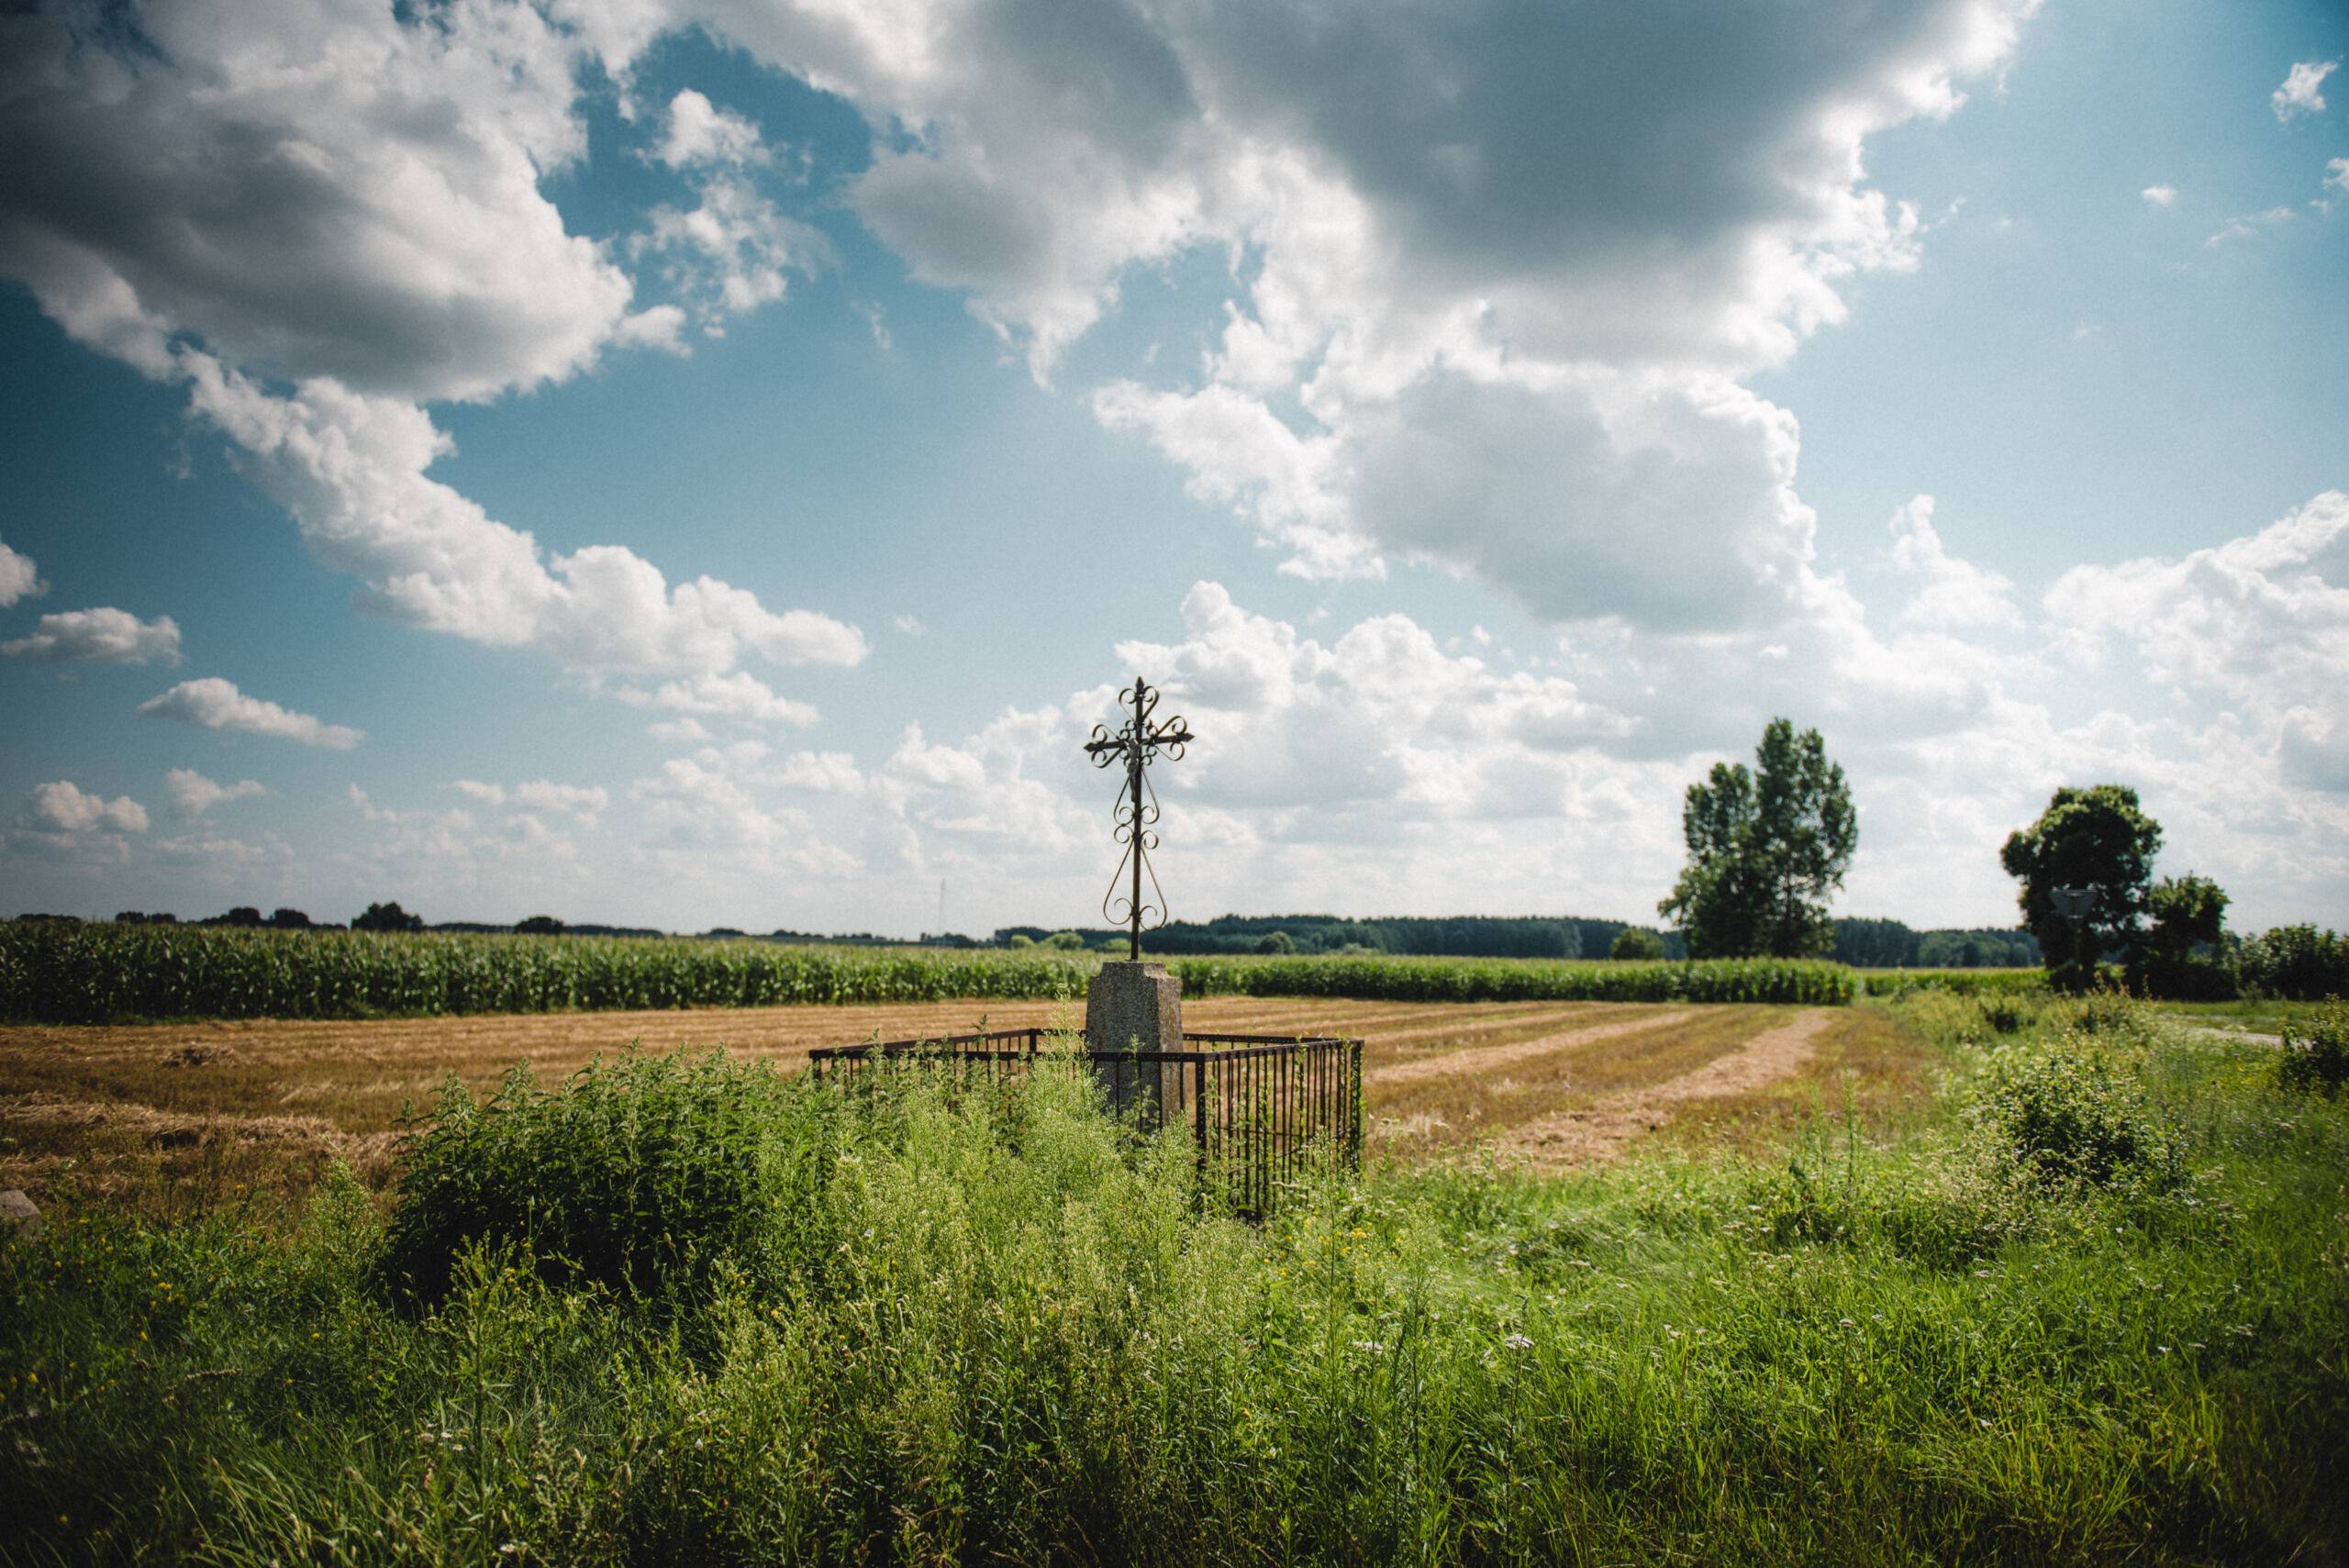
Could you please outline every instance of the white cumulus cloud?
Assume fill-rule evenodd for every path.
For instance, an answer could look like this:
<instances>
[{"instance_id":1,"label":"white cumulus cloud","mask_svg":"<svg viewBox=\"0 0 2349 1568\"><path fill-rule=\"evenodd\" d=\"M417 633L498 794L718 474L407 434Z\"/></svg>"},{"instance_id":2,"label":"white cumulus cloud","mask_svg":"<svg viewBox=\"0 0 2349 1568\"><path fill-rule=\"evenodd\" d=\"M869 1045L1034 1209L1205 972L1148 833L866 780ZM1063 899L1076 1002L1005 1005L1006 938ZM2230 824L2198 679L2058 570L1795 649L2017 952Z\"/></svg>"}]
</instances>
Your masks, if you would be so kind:
<instances>
[{"instance_id":1,"label":"white cumulus cloud","mask_svg":"<svg viewBox=\"0 0 2349 1568\"><path fill-rule=\"evenodd\" d=\"M24 598L37 596L45 591L46 585L39 581L33 561L0 541L0 608L9 607Z\"/></svg>"},{"instance_id":2,"label":"white cumulus cloud","mask_svg":"<svg viewBox=\"0 0 2349 1568\"><path fill-rule=\"evenodd\" d=\"M2293 63L2286 79L2271 95L2271 106L2279 123L2288 123L2297 117L2322 113L2328 106L2321 90L2322 83L2339 66L2339 61L2310 61Z\"/></svg>"},{"instance_id":3,"label":"white cumulus cloud","mask_svg":"<svg viewBox=\"0 0 2349 1568\"><path fill-rule=\"evenodd\" d=\"M2143 188L2140 193L2142 199L2151 206L2168 208L2176 203L2178 193L2175 187L2167 184L2154 184Z\"/></svg>"},{"instance_id":4,"label":"white cumulus cloud","mask_svg":"<svg viewBox=\"0 0 2349 1568\"><path fill-rule=\"evenodd\" d=\"M402 400L364 396L333 382L311 382L283 398L203 355L185 354L197 408L243 448L248 473L295 516L315 554L367 582L367 604L405 621L494 646L541 646L568 663L589 670L716 674L751 654L779 664L855 664L869 646L858 629L812 610L769 611L751 593L706 576L672 584L656 566L622 546L592 546L550 558L531 535L490 518L481 506L426 473L450 446L422 409Z\"/></svg>"},{"instance_id":5,"label":"white cumulus cloud","mask_svg":"<svg viewBox=\"0 0 2349 1568\"><path fill-rule=\"evenodd\" d=\"M665 206L653 210L648 228L630 242L634 255L661 258L664 278L680 296L691 303L706 334L721 335L724 319L785 298L790 272L806 274L830 265L834 260L831 245L819 230L787 217L748 179L730 174L712 174L700 182L696 205L689 209Z\"/></svg>"},{"instance_id":6,"label":"white cumulus cloud","mask_svg":"<svg viewBox=\"0 0 2349 1568\"><path fill-rule=\"evenodd\" d=\"M611 244L571 233L540 184L585 151L576 81L581 39L534 6L475 0L423 13L304 0L204 0L117 11L71 1L7 22L0 65L0 265L75 339L190 391L192 411L228 436L248 475L290 511L319 560L361 580L366 606L415 624L494 645L541 647L575 669L722 674L745 652L784 662L855 662L864 647L856 629L809 610L770 611L751 595L706 577L675 583L629 549L597 545L556 557L427 473L449 448L423 405L490 398L578 374L610 346L673 344L685 316L675 303L635 308L635 286ZM790 223L731 172L752 160L740 124L704 103L672 105L673 150L714 172L700 208L656 225L654 247L690 264L689 292L728 310L779 294L782 271L820 260L820 238Z\"/></svg>"},{"instance_id":7,"label":"white cumulus cloud","mask_svg":"<svg viewBox=\"0 0 2349 1568\"><path fill-rule=\"evenodd\" d=\"M97 795L84 792L70 781L61 780L39 784L31 793L32 815L42 824L61 833L76 834L102 828L126 832L145 832L150 825L146 811L139 803L126 795L109 801Z\"/></svg>"},{"instance_id":8,"label":"white cumulus cloud","mask_svg":"<svg viewBox=\"0 0 2349 1568\"><path fill-rule=\"evenodd\" d=\"M609 792L601 786L567 784L542 779L525 782L512 786L467 779L452 780L450 787L490 807L514 806L527 811L548 812L572 816L589 827L609 805Z\"/></svg>"},{"instance_id":9,"label":"white cumulus cloud","mask_svg":"<svg viewBox=\"0 0 2349 1568\"><path fill-rule=\"evenodd\" d=\"M258 796L268 793L257 780L246 779L223 784L192 769L173 768L165 774L165 786L176 811L183 817L192 819L202 817L218 806L239 799Z\"/></svg>"},{"instance_id":10,"label":"white cumulus cloud","mask_svg":"<svg viewBox=\"0 0 2349 1568\"><path fill-rule=\"evenodd\" d=\"M1862 153L1876 131L1958 111L1967 81L1994 71L2011 52L2030 0L1946 0L1848 11L1697 12L1655 6L1407 9L1371 26L1331 27L1318 7L1282 0L1085 8L1080 16L941 3L852 9L647 2L621 12L574 4L561 13L620 72L662 31L697 26L853 102L874 131L872 164L850 187L851 206L922 282L955 289L1046 377L1073 341L1116 307L1128 272L1199 250L1232 259L1226 327L1190 385L1112 381L1092 401L1105 425L1139 431L1190 473L1195 493L1232 505L1306 576L1378 576L1393 556L1475 573L1547 617L1608 613L1717 631L1805 612L1810 520L1792 489L1793 420L1735 384L1844 316L1851 279L1917 265L1924 226L1914 209L1868 183Z\"/></svg>"},{"instance_id":11,"label":"white cumulus cloud","mask_svg":"<svg viewBox=\"0 0 2349 1568\"><path fill-rule=\"evenodd\" d=\"M705 673L689 679L664 683L650 693L635 688L624 688L617 694L622 700L639 706L657 706L689 716L725 717L748 722L804 726L814 723L818 716L810 705L783 697L748 672L737 672L728 676Z\"/></svg>"},{"instance_id":12,"label":"white cumulus cloud","mask_svg":"<svg viewBox=\"0 0 2349 1568\"><path fill-rule=\"evenodd\" d=\"M352 750L364 737L360 729L324 722L313 716L292 711L274 703L243 694L233 683L217 676L183 682L139 706L139 713L171 718L215 730L234 730L293 740L315 747L341 751Z\"/></svg>"},{"instance_id":13,"label":"white cumulus cloud","mask_svg":"<svg viewBox=\"0 0 2349 1568\"><path fill-rule=\"evenodd\" d=\"M706 163L741 165L764 164L771 160L758 128L745 117L715 106L706 95L688 87L675 94L669 106L667 131L653 155L662 162L677 169Z\"/></svg>"},{"instance_id":14,"label":"white cumulus cloud","mask_svg":"<svg viewBox=\"0 0 2349 1568\"><path fill-rule=\"evenodd\" d=\"M2046 607L2066 630L2074 652L2090 660L2114 641L2130 647L2148 678L2184 695L2216 694L2253 733L2278 746L2288 777L2308 786L2349 794L2349 494L2326 492L2257 533L2176 558L2153 557L2070 570L2046 593Z\"/></svg>"},{"instance_id":15,"label":"white cumulus cloud","mask_svg":"<svg viewBox=\"0 0 2349 1568\"><path fill-rule=\"evenodd\" d=\"M2011 599L2012 584L2001 575L1948 554L1934 523L1935 499L1932 495L1919 495L1896 511L1888 524L1895 563L1904 572L1924 579L1903 612L1903 618L1919 625L1945 628L1973 627L2021 627L2022 617Z\"/></svg>"},{"instance_id":16,"label":"white cumulus cloud","mask_svg":"<svg viewBox=\"0 0 2349 1568\"><path fill-rule=\"evenodd\" d=\"M54 662L90 662L126 664L161 663L174 665L182 662L180 628L168 615L146 622L119 608L99 607L42 616L34 634L0 644L0 654Z\"/></svg>"}]
</instances>

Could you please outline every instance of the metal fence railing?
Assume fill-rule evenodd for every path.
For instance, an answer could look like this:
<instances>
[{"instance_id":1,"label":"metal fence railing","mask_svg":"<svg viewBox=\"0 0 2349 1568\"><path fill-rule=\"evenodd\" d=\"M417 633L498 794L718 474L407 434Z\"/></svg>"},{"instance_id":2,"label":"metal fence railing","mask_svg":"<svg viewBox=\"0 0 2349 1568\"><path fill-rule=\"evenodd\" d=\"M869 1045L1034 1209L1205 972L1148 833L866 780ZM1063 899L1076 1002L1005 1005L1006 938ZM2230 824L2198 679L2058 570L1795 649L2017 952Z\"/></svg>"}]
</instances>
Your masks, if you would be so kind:
<instances>
[{"instance_id":1,"label":"metal fence railing","mask_svg":"<svg viewBox=\"0 0 2349 1568\"><path fill-rule=\"evenodd\" d=\"M1181 1051L1097 1051L1074 1032L1026 1029L819 1049L809 1053L816 1080L852 1086L895 1062L927 1064L963 1081L1019 1076L1047 1062L1084 1062L1100 1084L1110 1108L1150 1131L1186 1126L1193 1137L1202 1192L1221 1192L1236 1212L1259 1217L1270 1211L1283 1184L1304 1175L1318 1151L1358 1167L1363 1145L1360 1039L1186 1033Z\"/></svg>"}]
</instances>

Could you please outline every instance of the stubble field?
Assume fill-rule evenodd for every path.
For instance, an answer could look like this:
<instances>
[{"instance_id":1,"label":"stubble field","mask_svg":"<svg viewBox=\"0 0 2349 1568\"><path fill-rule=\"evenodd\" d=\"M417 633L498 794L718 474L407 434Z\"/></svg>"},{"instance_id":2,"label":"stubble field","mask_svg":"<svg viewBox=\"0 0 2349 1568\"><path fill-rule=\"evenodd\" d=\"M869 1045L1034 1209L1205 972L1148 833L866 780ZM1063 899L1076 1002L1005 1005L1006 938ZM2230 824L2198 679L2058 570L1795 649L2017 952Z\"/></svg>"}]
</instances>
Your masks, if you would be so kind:
<instances>
[{"instance_id":1,"label":"stubble field","mask_svg":"<svg viewBox=\"0 0 2349 1568\"><path fill-rule=\"evenodd\" d=\"M128 1026L0 1026L0 1182L46 1201L68 1190L159 1213L206 1208L245 1193L296 1197L339 1156L373 1187L389 1182L404 1106L427 1106L451 1073L484 1092L520 1062L551 1087L600 1054L718 1047L796 1071L814 1047L994 1028L1068 1027L1082 1021L1069 1003L948 1003L328 1021L249 1020ZM1484 1156L1545 1171L1604 1162L1647 1138L1754 1143L1847 1096L1874 1122L1894 1119L1923 1100L1925 1047L1875 1009L1585 1003L1411 1004L1226 997L1188 1004L1186 1024L1204 1031L1343 1035L1363 1038L1367 1141L1373 1157L1415 1162Z\"/></svg>"}]
</instances>

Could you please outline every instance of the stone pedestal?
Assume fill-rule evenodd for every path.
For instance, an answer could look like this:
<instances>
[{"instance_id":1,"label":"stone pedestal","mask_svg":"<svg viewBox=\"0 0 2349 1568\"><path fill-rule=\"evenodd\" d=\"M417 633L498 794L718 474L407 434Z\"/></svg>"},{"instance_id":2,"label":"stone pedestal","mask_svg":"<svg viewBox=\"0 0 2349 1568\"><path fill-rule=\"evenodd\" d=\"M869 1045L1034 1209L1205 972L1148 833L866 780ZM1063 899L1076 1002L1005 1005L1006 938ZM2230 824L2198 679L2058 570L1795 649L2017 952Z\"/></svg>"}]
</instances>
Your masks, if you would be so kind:
<instances>
[{"instance_id":1,"label":"stone pedestal","mask_svg":"<svg viewBox=\"0 0 2349 1568\"><path fill-rule=\"evenodd\" d=\"M1122 1055L1130 1051L1180 1051L1183 1048L1179 982L1163 964L1133 962L1105 962L1088 988L1085 1031L1092 1051ZM1147 1121L1156 1121L1158 1105L1179 1106L1185 1101L1181 1065L1096 1062L1094 1067L1113 1111L1123 1116L1139 1108Z\"/></svg>"}]
</instances>

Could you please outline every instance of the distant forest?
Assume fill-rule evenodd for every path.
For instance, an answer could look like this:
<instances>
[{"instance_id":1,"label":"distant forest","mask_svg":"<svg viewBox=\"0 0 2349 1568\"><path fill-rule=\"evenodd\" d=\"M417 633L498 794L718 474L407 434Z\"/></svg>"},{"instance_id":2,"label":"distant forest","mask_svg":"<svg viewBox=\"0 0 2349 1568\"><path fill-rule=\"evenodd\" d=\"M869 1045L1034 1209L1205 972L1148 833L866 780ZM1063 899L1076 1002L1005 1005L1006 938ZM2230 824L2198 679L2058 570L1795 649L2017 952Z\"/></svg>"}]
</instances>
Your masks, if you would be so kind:
<instances>
[{"instance_id":1,"label":"distant forest","mask_svg":"<svg viewBox=\"0 0 2349 1568\"><path fill-rule=\"evenodd\" d=\"M1604 958L1628 921L1573 917L1486 917L1353 918L1309 914L1274 916L1223 916L1205 922L1175 921L1146 936L1145 950L1152 953L1176 955L1255 952L1280 946L1274 934L1286 936L1290 951L1309 952L1364 951L1408 955L1551 958ZM2040 950L2027 932L2001 929L1917 929L1891 919L1841 919L1829 958L1861 967L2028 967L2040 963ZM996 930L991 945L1009 945L1015 936L1041 943L1055 933L1050 927L1015 926ZM1123 942L1122 930L1077 929L1087 948ZM1686 947L1677 932L1662 931L1667 958L1686 958Z\"/></svg>"}]
</instances>

